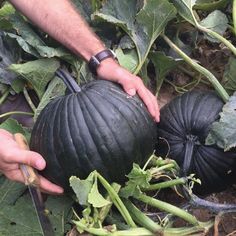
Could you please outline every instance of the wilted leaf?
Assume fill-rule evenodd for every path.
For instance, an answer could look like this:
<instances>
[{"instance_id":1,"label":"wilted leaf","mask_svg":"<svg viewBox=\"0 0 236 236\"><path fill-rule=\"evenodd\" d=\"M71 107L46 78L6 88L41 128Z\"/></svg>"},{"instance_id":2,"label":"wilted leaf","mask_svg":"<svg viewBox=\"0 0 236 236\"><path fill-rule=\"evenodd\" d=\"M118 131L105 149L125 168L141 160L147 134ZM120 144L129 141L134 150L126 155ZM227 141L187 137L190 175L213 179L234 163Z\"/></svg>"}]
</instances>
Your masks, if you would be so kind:
<instances>
[{"instance_id":1,"label":"wilted leaf","mask_svg":"<svg viewBox=\"0 0 236 236\"><path fill-rule=\"evenodd\" d=\"M224 88L225 88L232 91L236 91L236 59L233 57L232 56L229 60L228 65L227 63L226 67L223 77L224 84Z\"/></svg>"},{"instance_id":2,"label":"wilted leaf","mask_svg":"<svg viewBox=\"0 0 236 236\"><path fill-rule=\"evenodd\" d=\"M8 66L12 64L13 63L17 63L20 58L20 49L11 39L4 36L2 32L0 32L0 77L0 83L10 84L16 79L17 75L14 73L8 70Z\"/></svg>"},{"instance_id":3,"label":"wilted leaf","mask_svg":"<svg viewBox=\"0 0 236 236\"><path fill-rule=\"evenodd\" d=\"M70 183L70 185L75 193L78 200L81 205L88 205L88 196L90 192L93 185L94 178L94 174L93 172L86 178L88 179L82 180L74 176L70 177L69 181Z\"/></svg>"},{"instance_id":4,"label":"wilted leaf","mask_svg":"<svg viewBox=\"0 0 236 236\"><path fill-rule=\"evenodd\" d=\"M228 20L226 15L220 11L219 10L215 10L215 11L211 13L204 19L200 22L200 26L201 25L206 28L214 31L215 32L220 33L218 34L223 35L225 32L228 26ZM219 42L219 40L208 35L206 35L207 39L212 42Z\"/></svg>"},{"instance_id":5,"label":"wilted leaf","mask_svg":"<svg viewBox=\"0 0 236 236\"><path fill-rule=\"evenodd\" d=\"M43 96L35 112L34 116L34 120L36 120L38 116L44 107L52 100L59 96L65 95L64 94L66 87L62 80L57 77L55 77L49 84L47 88L47 89L43 95Z\"/></svg>"},{"instance_id":6,"label":"wilted leaf","mask_svg":"<svg viewBox=\"0 0 236 236\"><path fill-rule=\"evenodd\" d=\"M58 60L51 58L49 59L39 59L34 61L30 61L23 64L13 64L8 68L12 71L13 71L24 78L25 79L30 83L31 83L36 92L40 99L41 99L45 91L45 89L48 83L54 76L55 71L59 68L60 65Z\"/></svg>"},{"instance_id":7,"label":"wilted leaf","mask_svg":"<svg viewBox=\"0 0 236 236\"><path fill-rule=\"evenodd\" d=\"M131 38L135 44L137 51L139 60L139 64L136 69L136 73L140 70L142 66L145 61L150 49L152 45L156 39L164 29L167 23L172 19L173 19L176 13L174 6L165 0L156 1L154 0L145 1L144 5L139 12L138 4L136 0L125 1L125 0L120 1L118 0L113 1L109 0L104 6L100 12L94 15L106 21L116 25L122 28Z\"/></svg>"},{"instance_id":8,"label":"wilted leaf","mask_svg":"<svg viewBox=\"0 0 236 236\"><path fill-rule=\"evenodd\" d=\"M217 122L214 122L208 136L206 140L206 144L209 145L215 144L222 148L226 151L230 150L232 148L236 147L236 95L236 91L233 96L231 96L228 102L224 105L223 110L220 114L221 119Z\"/></svg>"},{"instance_id":9,"label":"wilted leaf","mask_svg":"<svg viewBox=\"0 0 236 236\"><path fill-rule=\"evenodd\" d=\"M108 205L112 203L111 202L107 200L99 193L98 188L97 181L97 177L95 177L95 180L90 191L88 195L88 202L95 208L100 208Z\"/></svg>"}]
</instances>

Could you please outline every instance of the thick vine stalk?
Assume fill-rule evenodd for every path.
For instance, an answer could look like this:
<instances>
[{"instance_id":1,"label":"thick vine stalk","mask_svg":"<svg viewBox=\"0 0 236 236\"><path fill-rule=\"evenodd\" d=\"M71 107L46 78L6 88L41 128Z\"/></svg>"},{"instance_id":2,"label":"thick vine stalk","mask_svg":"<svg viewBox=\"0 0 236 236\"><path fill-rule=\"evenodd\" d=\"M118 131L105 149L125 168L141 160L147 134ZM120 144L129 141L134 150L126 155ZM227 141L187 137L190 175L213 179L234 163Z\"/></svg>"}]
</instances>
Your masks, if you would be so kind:
<instances>
[{"instance_id":1,"label":"thick vine stalk","mask_svg":"<svg viewBox=\"0 0 236 236\"><path fill-rule=\"evenodd\" d=\"M233 5L232 12L233 18L234 32L236 35L236 0L233 0Z\"/></svg>"},{"instance_id":2,"label":"thick vine stalk","mask_svg":"<svg viewBox=\"0 0 236 236\"><path fill-rule=\"evenodd\" d=\"M162 34L163 39L165 40L168 45L184 59L186 63L187 63L200 73L204 75L210 82L220 96L223 100L225 102L229 99L229 95L213 74L205 68L193 60L179 48L178 49L177 45L172 42L166 35Z\"/></svg>"}]
</instances>

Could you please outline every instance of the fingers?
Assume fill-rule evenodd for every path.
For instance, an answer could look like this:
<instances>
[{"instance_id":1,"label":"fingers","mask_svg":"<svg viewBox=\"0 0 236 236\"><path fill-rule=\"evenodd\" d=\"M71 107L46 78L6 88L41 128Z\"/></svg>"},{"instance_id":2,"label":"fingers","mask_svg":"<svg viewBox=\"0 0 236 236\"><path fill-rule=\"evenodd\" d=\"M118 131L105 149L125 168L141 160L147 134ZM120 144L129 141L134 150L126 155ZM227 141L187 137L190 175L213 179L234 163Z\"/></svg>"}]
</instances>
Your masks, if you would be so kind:
<instances>
[{"instance_id":1,"label":"fingers","mask_svg":"<svg viewBox=\"0 0 236 236\"><path fill-rule=\"evenodd\" d=\"M135 76L130 79L121 79L119 82L127 93L132 96L136 94L137 93L141 99L142 99L151 115L155 120L157 122L159 122L160 117L159 108L156 97L147 89L140 78Z\"/></svg>"},{"instance_id":2,"label":"fingers","mask_svg":"<svg viewBox=\"0 0 236 236\"><path fill-rule=\"evenodd\" d=\"M12 138L13 136L11 133L6 130L2 129L0 129L0 133L1 137L3 137Z\"/></svg>"},{"instance_id":3,"label":"fingers","mask_svg":"<svg viewBox=\"0 0 236 236\"><path fill-rule=\"evenodd\" d=\"M103 61L102 61L97 71L98 75L100 78L116 82L120 84L121 84L124 89L130 96L134 96L137 93L143 101L147 107L148 110L157 123L159 120L160 113L159 112L159 108L156 97L147 89L140 78L132 74L127 70L118 65L113 59L107 59Z\"/></svg>"},{"instance_id":4,"label":"fingers","mask_svg":"<svg viewBox=\"0 0 236 236\"><path fill-rule=\"evenodd\" d=\"M39 187L42 192L52 195L56 195L63 194L64 189L59 186L54 184L45 178L43 176L39 175ZM25 180L20 170L21 169L16 169L9 171L5 173L6 177L11 180L13 181L22 182L20 183L25 183Z\"/></svg>"},{"instance_id":5,"label":"fingers","mask_svg":"<svg viewBox=\"0 0 236 236\"><path fill-rule=\"evenodd\" d=\"M26 150L21 150L14 148L11 151L10 149L6 155L6 160L4 160L8 163L20 163L25 164L31 166L36 169L41 170L45 169L46 163L42 156L39 154L35 152Z\"/></svg>"}]
</instances>

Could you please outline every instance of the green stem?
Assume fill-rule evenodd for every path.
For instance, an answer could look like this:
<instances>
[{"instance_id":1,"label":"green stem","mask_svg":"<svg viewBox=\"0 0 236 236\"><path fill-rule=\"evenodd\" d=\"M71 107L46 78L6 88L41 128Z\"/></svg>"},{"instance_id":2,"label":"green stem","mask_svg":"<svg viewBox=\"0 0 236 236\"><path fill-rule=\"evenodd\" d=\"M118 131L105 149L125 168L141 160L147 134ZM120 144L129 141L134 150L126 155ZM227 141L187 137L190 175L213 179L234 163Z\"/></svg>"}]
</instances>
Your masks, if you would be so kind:
<instances>
[{"instance_id":1,"label":"green stem","mask_svg":"<svg viewBox=\"0 0 236 236\"><path fill-rule=\"evenodd\" d=\"M213 37L217 39L228 47L236 57L236 49L233 44L226 39L224 37L217 33L213 31L198 24L197 27L197 28L203 32L204 32Z\"/></svg>"},{"instance_id":2,"label":"green stem","mask_svg":"<svg viewBox=\"0 0 236 236\"><path fill-rule=\"evenodd\" d=\"M112 200L112 201L119 211L128 225L132 227L136 227L136 226L128 211L117 193L107 181L98 173L96 173L99 180L105 189L106 189L110 196Z\"/></svg>"},{"instance_id":3,"label":"green stem","mask_svg":"<svg viewBox=\"0 0 236 236\"><path fill-rule=\"evenodd\" d=\"M34 113L36 110L36 108L32 101L26 88L24 86L23 93L25 98L32 110Z\"/></svg>"},{"instance_id":4,"label":"green stem","mask_svg":"<svg viewBox=\"0 0 236 236\"><path fill-rule=\"evenodd\" d=\"M213 74L205 68L194 61L186 54L171 41L166 35L162 34L163 39L165 40L168 45L182 57L185 61L199 72L205 76L211 83L223 100L225 102L229 99L229 95Z\"/></svg>"},{"instance_id":5,"label":"green stem","mask_svg":"<svg viewBox=\"0 0 236 236\"><path fill-rule=\"evenodd\" d=\"M0 105L3 103L9 94L10 92L10 88L6 89L6 90L2 95L0 99Z\"/></svg>"},{"instance_id":6,"label":"green stem","mask_svg":"<svg viewBox=\"0 0 236 236\"><path fill-rule=\"evenodd\" d=\"M107 216L112 206L112 204L109 204L101 208L101 210L99 212L99 218L101 223L103 223L103 222ZM121 187L120 185L116 183L112 183L111 186L114 190L117 194L118 193ZM108 195L105 199L111 202L112 199L111 198L109 194Z\"/></svg>"},{"instance_id":7,"label":"green stem","mask_svg":"<svg viewBox=\"0 0 236 236\"><path fill-rule=\"evenodd\" d=\"M169 163L171 164L167 164L157 168L153 167L155 168L150 169L151 174L153 175L160 172L164 170L170 170L174 168L175 168L175 164L173 163Z\"/></svg>"},{"instance_id":8,"label":"green stem","mask_svg":"<svg viewBox=\"0 0 236 236\"><path fill-rule=\"evenodd\" d=\"M78 230L80 231L81 230L85 231L93 235L104 236L154 236L153 233L146 229L142 228L132 228L127 230L123 230L112 232L106 229L101 228L97 228L89 227L81 222L77 221L74 221L75 225L76 225Z\"/></svg>"},{"instance_id":9,"label":"green stem","mask_svg":"<svg viewBox=\"0 0 236 236\"><path fill-rule=\"evenodd\" d=\"M146 188L142 188L142 190L147 191L159 190L160 189L172 187L177 185L184 184L187 182L187 178L183 177L181 178L176 179L163 182L162 183L152 184L148 187Z\"/></svg>"},{"instance_id":10,"label":"green stem","mask_svg":"<svg viewBox=\"0 0 236 236\"><path fill-rule=\"evenodd\" d=\"M236 0L233 0L233 5L232 12L233 18L234 32L236 35Z\"/></svg>"},{"instance_id":11,"label":"green stem","mask_svg":"<svg viewBox=\"0 0 236 236\"><path fill-rule=\"evenodd\" d=\"M141 194L137 196L133 196L134 198L143 202L149 205L157 208L163 211L168 212L177 216L194 225L199 225L199 223L195 216L192 215L184 210L181 209L175 206L170 204L151 197L144 194Z\"/></svg>"},{"instance_id":12,"label":"green stem","mask_svg":"<svg viewBox=\"0 0 236 236\"><path fill-rule=\"evenodd\" d=\"M28 115L32 116L35 114L30 112L15 111L10 111L12 112L7 112L0 115L0 119L1 118L12 115Z\"/></svg>"},{"instance_id":13,"label":"green stem","mask_svg":"<svg viewBox=\"0 0 236 236\"><path fill-rule=\"evenodd\" d=\"M132 217L137 224L143 227L144 227L154 233L156 233L164 230L163 229L163 228L147 216L141 211L130 201L126 199L123 199L123 201L125 205L129 211L132 216Z\"/></svg>"}]
</instances>

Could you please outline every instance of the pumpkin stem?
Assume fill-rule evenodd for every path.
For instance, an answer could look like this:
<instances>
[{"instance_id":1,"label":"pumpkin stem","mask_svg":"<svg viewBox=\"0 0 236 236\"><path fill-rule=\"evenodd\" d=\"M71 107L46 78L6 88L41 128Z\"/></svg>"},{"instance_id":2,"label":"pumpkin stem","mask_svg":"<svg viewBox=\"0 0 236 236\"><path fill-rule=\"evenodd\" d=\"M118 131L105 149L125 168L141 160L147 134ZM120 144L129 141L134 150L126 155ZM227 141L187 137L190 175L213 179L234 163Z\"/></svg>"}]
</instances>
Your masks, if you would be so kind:
<instances>
[{"instance_id":1,"label":"pumpkin stem","mask_svg":"<svg viewBox=\"0 0 236 236\"><path fill-rule=\"evenodd\" d=\"M236 204L225 204L217 203L205 200L205 199L200 198L187 189L183 185L182 189L182 193L187 200L189 200L189 204L194 207L199 208L203 208L215 213L224 212L236 212Z\"/></svg>"},{"instance_id":2,"label":"pumpkin stem","mask_svg":"<svg viewBox=\"0 0 236 236\"><path fill-rule=\"evenodd\" d=\"M182 167L182 172L183 176L187 176L188 175L190 170L192 166L193 158L192 159L194 149L195 141L194 137L192 136L188 136L187 139L185 146L185 150L184 159Z\"/></svg>"},{"instance_id":3,"label":"pumpkin stem","mask_svg":"<svg viewBox=\"0 0 236 236\"><path fill-rule=\"evenodd\" d=\"M81 90L80 86L79 86L71 75L66 71L62 69L58 69L55 73L57 77L58 76L61 80L62 79L65 84L71 93L73 93L80 92Z\"/></svg>"}]
</instances>

